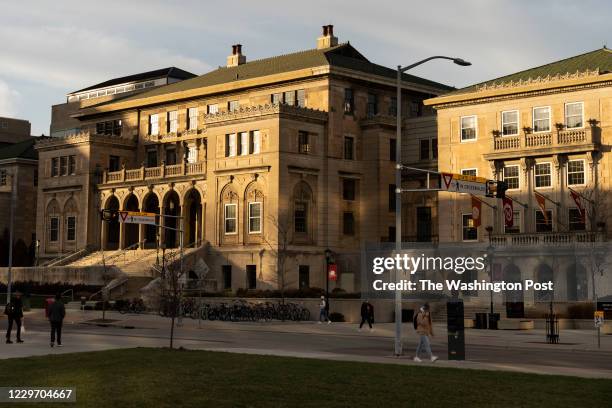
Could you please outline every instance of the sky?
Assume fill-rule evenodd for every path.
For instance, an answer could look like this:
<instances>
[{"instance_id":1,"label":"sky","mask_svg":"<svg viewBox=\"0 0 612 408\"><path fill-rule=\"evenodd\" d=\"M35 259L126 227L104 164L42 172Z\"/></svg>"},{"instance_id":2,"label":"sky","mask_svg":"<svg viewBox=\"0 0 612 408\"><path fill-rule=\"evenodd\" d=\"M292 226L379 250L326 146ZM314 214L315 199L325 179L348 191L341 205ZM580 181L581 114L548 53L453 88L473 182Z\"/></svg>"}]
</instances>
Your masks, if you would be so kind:
<instances>
[{"instance_id":1,"label":"sky","mask_svg":"<svg viewBox=\"0 0 612 408\"><path fill-rule=\"evenodd\" d=\"M153 0L56 1L40 0L18 1L0 0L0 115L30 120L33 135L49 134L51 105L65 102L67 93L112 78L170 66L175 66L199 75L224 64L232 44L241 43L248 61L315 47L322 25L332 24L340 42L348 41L371 61L391 67L408 64L433 55L460 57L472 62L472 67L460 67L444 60L434 60L415 69L410 73L457 87L461 87L600 48L605 44L612 49L612 2L607 0L555 1L498 0L376 1L313 0L303 1L276 0L219 2L190 0L161 1Z\"/></svg>"}]
</instances>

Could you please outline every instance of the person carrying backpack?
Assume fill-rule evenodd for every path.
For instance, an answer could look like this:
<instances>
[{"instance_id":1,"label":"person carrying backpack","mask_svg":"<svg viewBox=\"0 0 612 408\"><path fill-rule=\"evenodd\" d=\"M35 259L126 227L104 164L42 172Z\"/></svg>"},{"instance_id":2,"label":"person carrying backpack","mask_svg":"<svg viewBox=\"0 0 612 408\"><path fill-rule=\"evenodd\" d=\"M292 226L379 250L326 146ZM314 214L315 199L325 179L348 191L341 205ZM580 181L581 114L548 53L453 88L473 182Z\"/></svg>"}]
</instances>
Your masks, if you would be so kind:
<instances>
[{"instance_id":1,"label":"person carrying backpack","mask_svg":"<svg viewBox=\"0 0 612 408\"><path fill-rule=\"evenodd\" d=\"M419 343L416 350L416 354L413 361L420 362L422 361L419 355L422 350L429 358L433 362L439 358L432 354L430 343L430 337L433 337L433 329L429 305L430 304L426 303L419 309L419 311L413 320L413 324L416 331L420 337Z\"/></svg>"},{"instance_id":2,"label":"person carrying backpack","mask_svg":"<svg viewBox=\"0 0 612 408\"><path fill-rule=\"evenodd\" d=\"M6 344L12 344L11 335L13 324L16 324L16 343L23 343L23 340L21 338L21 332L23 313L23 307L21 299L21 295L18 291L12 300L6 305L4 313L7 317L8 323L6 335Z\"/></svg>"}]
</instances>

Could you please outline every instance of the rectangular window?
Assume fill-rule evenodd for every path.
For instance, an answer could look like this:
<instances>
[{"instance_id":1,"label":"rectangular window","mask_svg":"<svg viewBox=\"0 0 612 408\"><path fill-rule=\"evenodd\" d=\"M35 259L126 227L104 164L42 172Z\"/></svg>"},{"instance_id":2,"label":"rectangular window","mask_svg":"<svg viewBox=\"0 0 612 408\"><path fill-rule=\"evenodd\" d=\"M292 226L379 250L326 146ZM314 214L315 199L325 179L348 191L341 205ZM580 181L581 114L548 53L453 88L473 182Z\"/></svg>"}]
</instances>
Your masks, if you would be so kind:
<instances>
[{"instance_id":1,"label":"rectangular window","mask_svg":"<svg viewBox=\"0 0 612 408\"><path fill-rule=\"evenodd\" d=\"M104 134L105 128L104 122L98 122L100 123L96 123L96 134Z\"/></svg>"},{"instance_id":2,"label":"rectangular window","mask_svg":"<svg viewBox=\"0 0 612 408\"><path fill-rule=\"evenodd\" d=\"M419 159L422 160L429 160L430 156L430 152L429 139L421 139L419 142L419 152L420 150Z\"/></svg>"},{"instance_id":3,"label":"rectangular window","mask_svg":"<svg viewBox=\"0 0 612 408\"><path fill-rule=\"evenodd\" d=\"M345 88L344 93L344 113L347 114L352 114L354 110L354 93L352 88Z\"/></svg>"},{"instance_id":4,"label":"rectangular window","mask_svg":"<svg viewBox=\"0 0 612 408\"><path fill-rule=\"evenodd\" d=\"M237 234L237 204L225 204L224 211L224 223L225 227L224 231L226 235Z\"/></svg>"},{"instance_id":5,"label":"rectangular window","mask_svg":"<svg viewBox=\"0 0 612 408\"><path fill-rule=\"evenodd\" d=\"M119 170L120 168L120 157L118 156L110 155L109 158L109 162L108 171L110 172L114 172Z\"/></svg>"},{"instance_id":6,"label":"rectangular window","mask_svg":"<svg viewBox=\"0 0 612 408\"><path fill-rule=\"evenodd\" d=\"M147 159L146 161L147 167L156 167L157 165L157 149L151 149L147 151Z\"/></svg>"},{"instance_id":7,"label":"rectangular window","mask_svg":"<svg viewBox=\"0 0 612 408\"><path fill-rule=\"evenodd\" d=\"M256 265L246 265L247 288L251 290L255 290L257 285L257 269Z\"/></svg>"},{"instance_id":8,"label":"rectangular window","mask_svg":"<svg viewBox=\"0 0 612 408\"><path fill-rule=\"evenodd\" d=\"M225 146L225 156L228 157L232 157L236 156L237 152L236 138L236 134L234 133L232 134L228 134L226 135Z\"/></svg>"},{"instance_id":9,"label":"rectangular window","mask_svg":"<svg viewBox=\"0 0 612 408\"><path fill-rule=\"evenodd\" d=\"M355 199L356 193L355 195L356 187L356 180L354 179L344 178L342 184L343 189L342 192L342 196L343 200L354 201Z\"/></svg>"},{"instance_id":10,"label":"rectangular window","mask_svg":"<svg viewBox=\"0 0 612 408\"><path fill-rule=\"evenodd\" d=\"M252 154L259 154L261 150L261 135L259 130L256 130L251 132L250 137L251 135L251 143L250 150Z\"/></svg>"},{"instance_id":11,"label":"rectangular window","mask_svg":"<svg viewBox=\"0 0 612 408\"><path fill-rule=\"evenodd\" d=\"M294 104L295 106L295 91L287 91L283 93L283 100L285 104L293 106Z\"/></svg>"},{"instance_id":12,"label":"rectangular window","mask_svg":"<svg viewBox=\"0 0 612 408\"><path fill-rule=\"evenodd\" d=\"M159 135L159 116L158 114L154 114L149 116L149 135L153 135L154 136Z\"/></svg>"},{"instance_id":13,"label":"rectangular window","mask_svg":"<svg viewBox=\"0 0 612 408\"><path fill-rule=\"evenodd\" d=\"M52 242L58 242L59 238L59 217L50 217L49 234L49 241Z\"/></svg>"},{"instance_id":14,"label":"rectangular window","mask_svg":"<svg viewBox=\"0 0 612 408\"><path fill-rule=\"evenodd\" d=\"M121 136L122 130L122 120L114 120L113 123L113 127L112 134L115 136Z\"/></svg>"},{"instance_id":15,"label":"rectangular window","mask_svg":"<svg viewBox=\"0 0 612 408\"><path fill-rule=\"evenodd\" d=\"M503 168L503 180L507 185L509 190L515 190L520 188L519 165L510 165Z\"/></svg>"},{"instance_id":16,"label":"rectangular window","mask_svg":"<svg viewBox=\"0 0 612 408\"><path fill-rule=\"evenodd\" d=\"M249 233L261 233L261 216L262 218L261 210L262 202L253 202L249 204Z\"/></svg>"},{"instance_id":17,"label":"rectangular window","mask_svg":"<svg viewBox=\"0 0 612 408\"><path fill-rule=\"evenodd\" d=\"M585 160L569 160L567 163L567 183L569 186L580 185L585 185Z\"/></svg>"},{"instance_id":18,"label":"rectangular window","mask_svg":"<svg viewBox=\"0 0 612 408\"><path fill-rule=\"evenodd\" d=\"M275 93L271 95L271 103L276 105L277 104L281 103L282 94L280 93Z\"/></svg>"},{"instance_id":19,"label":"rectangular window","mask_svg":"<svg viewBox=\"0 0 612 408\"><path fill-rule=\"evenodd\" d=\"M583 118L583 102L565 103L565 124L567 129L580 128L584 127Z\"/></svg>"},{"instance_id":20,"label":"rectangular window","mask_svg":"<svg viewBox=\"0 0 612 408\"><path fill-rule=\"evenodd\" d=\"M178 111L171 111L167 113L167 132L172 133L176 133L178 130Z\"/></svg>"},{"instance_id":21,"label":"rectangular window","mask_svg":"<svg viewBox=\"0 0 612 408\"><path fill-rule=\"evenodd\" d=\"M244 156L249 154L249 133L247 132L240 132L239 135L240 144L239 155Z\"/></svg>"},{"instance_id":22,"label":"rectangular window","mask_svg":"<svg viewBox=\"0 0 612 408\"><path fill-rule=\"evenodd\" d=\"M551 163L537 163L535 166L535 187L540 188L551 187Z\"/></svg>"},{"instance_id":23,"label":"rectangular window","mask_svg":"<svg viewBox=\"0 0 612 408\"><path fill-rule=\"evenodd\" d=\"M306 202L296 202L294 212L294 228L296 233L307 233L307 214L308 206Z\"/></svg>"},{"instance_id":24,"label":"rectangular window","mask_svg":"<svg viewBox=\"0 0 612 408\"><path fill-rule=\"evenodd\" d=\"M390 139L389 142L389 161L396 161L397 146L396 139Z\"/></svg>"},{"instance_id":25,"label":"rectangular window","mask_svg":"<svg viewBox=\"0 0 612 408\"><path fill-rule=\"evenodd\" d=\"M476 241L478 238L478 231L474 224L472 217L472 214L462 214L462 235L463 241Z\"/></svg>"},{"instance_id":26,"label":"rectangular window","mask_svg":"<svg viewBox=\"0 0 612 408\"><path fill-rule=\"evenodd\" d=\"M75 155L72 155L68 156L68 174L70 175L74 175L76 170L76 157Z\"/></svg>"},{"instance_id":27,"label":"rectangular window","mask_svg":"<svg viewBox=\"0 0 612 408\"><path fill-rule=\"evenodd\" d=\"M75 241L76 239L76 217L74 216L68 216L66 219L67 228L66 231L66 240L69 241Z\"/></svg>"},{"instance_id":28,"label":"rectangular window","mask_svg":"<svg viewBox=\"0 0 612 408\"><path fill-rule=\"evenodd\" d=\"M568 211L568 225L570 231L582 231L586 230L585 219L581 216L580 211L576 208L570 208Z\"/></svg>"},{"instance_id":29,"label":"rectangular window","mask_svg":"<svg viewBox=\"0 0 612 408\"><path fill-rule=\"evenodd\" d=\"M391 97L389 106L388 113L389 116L394 116L394 118L397 114L397 98L395 97Z\"/></svg>"},{"instance_id":30,"label":"rectangular window","mask_svg":"<svg viewBox=\"0 0 612 408\"><path fill-rule=\"evenodd\" d=\"M520 211L513 211L513 226L511 227L504 226L504 232L508 234L519 233L521 232L521 222Z\"/></svg>"},{"instance_id":31,"label":"rectangular window","mask_svg":"<svg viewBox=\"0 0 612 408\"><path fill-rule=\"evenodd\" d=\"M411 101L410 104L410 112L412 117L417 117L422 115L422 103L419 101Z\"/></svg>"},{"instance_id":32,"label":"rectangular window","mask_svg":"<svg viewBox=\"0 0 612 408\"><path fill-rule=\"evenodd\" d=\"M196 145L190 145L188 146L187 157L187 162L190 163L197 163L198 161L198 149Z\"/></svg>"},{"instance_id":33,"label":"rectangular window","mask_svg":"<svg viewBox=\"0 0 612 408\"><path fill-rule=\"evenodd\" d=\"M552 232L552 210L546 210L547 216L547 220L544 216L543 212L540 210L535 210L535 216L536 232Z\"/></svg>"},{"instance_id":34,"label":"rectangular window","mask_svg":"<svg viewBox=\"0 0 612 408\"><path fill-rule=\"evenodd\" d=\"M68 158L67 156L64 156L60 157L60 175L63 176L67 175L68 173Z\"/></svg>"},{"instance_id":35,"label":"rectangular window","mask_svg":"<svg viewBox=\"0 0 612 408\"><path fill-rule=\"evenodd\" d=\"M472 168L468 169L462 169L461 172L462 175L471 176L477 176L477 169L475 168Z\"/></svg>"},{"instance_id":36,"label":"rectangular window","mask_svg":"<svg viewBox=\"0 0 612 408\"><path fill-rule=\"evenodd\" d=\"M461 141L469 141L477 139L477 116L467 116L461 118Z\"/></svg>"},{"instance_id":37,"label":"rectangular window","mask_svg":"<svg viewBox=\"0 0 612 408\"><path fill-rule=\"evenodd\" d=\"M368 93L367 106L367 117L370 118L378 114L378 97L376 94L372 93Z\"/></svg>"},{"instance_id":38,"label":"rectangular window","mask_svg":"<svg viewBox=\"0 0 612 408\"><path fill-rule=\"evenodd\" d=\"M51 161L51 175L52 177L56 177L59 176L59 159L58 157L54 157Z\"/></svg>"},{"instance_id":39,"label":"rectangular window","mask_svg":"<svg viewBox=\"0 0 612 408\"><path fill-rule=\"evenodd\" d=\"M343 234L346 235L354 235L355 233L355 223L354 216L353 212L344 212L343 215Z\"/></svg>"},{"instance_id":40,"label":"rectangular window","mask_svg":"<svg viewBox=\"0 0 612 408\"><path fill-rule=\"evenodd\" d=\"M345 136L344 139L344 159L349 160L354 160L354 139L353 137Z\"/></svg>"},{"instance_id":41,"label":"rectangular window","mask_svg":"<svg viewBox=\"0 0 612 408\"><path fill-rule=\"evenodd\" d=\"M519 134L519 114L517 109L512 111L506 111L501 113L502 119L502 136L511 136Z\"/></svg>"},{"instance_id":42,"label":"rectangular window","mask_svg":"<svg viewBox=\"0 0 612 408\"><path fill-rule=\"evenodd\" d=\"M228 111L232 112L238 110L239 108L239 101L237 100L233 100L228 102Z\"/></svg>"},{"instance_id":43,"label":"rectangular window","mask_svg":"<svg viewBox=\"0 0 612 408\"><path fill-rule=\"evenodd\" d=\"M168 165L175 165L177 161L176 148L167 148L166 151L166 159L165 164Z\"/></svg>"},{"instance_id":44,"label":"rectangular window","mask_svg":"<svg viewBox=\"0 0 612 408\"><path fill-rule=\"evenodd\" d=\"M6 186L7 184L7 172L5 169L1 169L0 172L0 185L2 186Z\"/></svg>"},{"instance_id":45,"label":"rectangular window","mask_svg":"<svg viewBox=\"0 0 612 408\"><path fill-rule=\"evenodd\" d=\"M300 89L296 91L296 103L298 107L302 107L302 108L306 106L305 99L305 91L304 89Z\"/></svg>"},{"instance_id":46,"label":"rectangular window","mask_svg":"<svg viewBox=\"0 0 612 408\"><path fill-rule=\"evenodd\" d=\"M392 212L396 211L396 193L395 188L396 190L396 185L391 183L388 187L388 208L389 212Z\"/></svg>"},{"instance_id":47,"label":"rectangular window","mask_svg":"<svg viewBox=\"0 0 612 408\"><path fill-rule=\"evenodd\" d=\"M299 153L306 154L310 152L309 137L309 136L308 132L303 131L299 131L298 134L298 149Z\"/></svg>"},{"instance_id":48,"label":"rectangular window","mask_svg":"<svg viewBox=\"0 0 612 408\"><path fill-rule=\"evenodd\" d=\"M305 289L310 287L309 284L309 265L299 265L298 269L299 273L299 289Z\"/></svg>"},{"instance_id":49,"label":"rectangular window","mask_svg":"<svg viewBox=\"0 0 612 408\"><path fill-rule=\"evenodd\" d=\"M198 126L198 109L197 107L193 107L188 109L188 113L187 120L188 118L187 129L190 130L196 130Z\"/></svg>"},{"instance_id":50,"label":"rectangular window","mask_svg":"<svg viewBox=\"0 0 612 408\"><path fill-rule=\"evenodd\" d=\"M438 157L438 139L436 138L432 138L431 141L431 145L432 159L437 159Z\"/></svg>"},{"instance_id":51,"label":"rectangular window","mask_svg":"<svg viewBox=\"0 0 612 408\"><path fill-rule=\"evenodd\" d=\"M232 288L232 265L222 265L222 269L223 287L226 290L231 290Z\"/></svg>"},{"instance_id":52,"label":"rectangular window","mask_svg":"<svg viewBox=\"0 0 612 408\"><path fill-rule=\"evenodd\" d=\"M551 128L551 120L550 107L537 107L533 109L533 132L549 132Z\"/></svg>"},{"instance_id":53,"label":"rectangular window","mask_svg":"<svg viewBox=\"0 0 612 408\"><path fill-rule=\"evenodd\" d=\"M207 114L217 114L218 112L218 105L216 104L210 104L208 105L207 106Z\"/></svg>"}]
</instances>

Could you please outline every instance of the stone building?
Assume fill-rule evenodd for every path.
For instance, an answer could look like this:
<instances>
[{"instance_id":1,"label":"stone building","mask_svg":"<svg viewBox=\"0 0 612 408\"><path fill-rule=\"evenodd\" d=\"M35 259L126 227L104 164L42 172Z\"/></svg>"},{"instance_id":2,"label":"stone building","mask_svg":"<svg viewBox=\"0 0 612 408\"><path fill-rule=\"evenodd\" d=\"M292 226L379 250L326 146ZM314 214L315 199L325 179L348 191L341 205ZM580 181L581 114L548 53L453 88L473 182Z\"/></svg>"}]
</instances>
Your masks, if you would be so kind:
<instances>
[{"instance_id":1,"label":"stone building","mask_svg":"<svg viewBox=\"0 0 612 408\"><path fill-rule=\"evenodd\" d=\"M31 136L31 125L29 121L20 119L4 117L0 117L0 147L19 142L29 139Z\"/></svg>"},{"instance_id":2,"label":"stone building","mask_svg":"<svg viewBox=\"0 0 612 408\"><path fill-rule=\"evenodd\" d=\"M140 211L157 213L161 226L182 229L185 248L201 248L210 269L207 278L216 281L218 290L278 288L281 278L287 287L326 287L326 250L330 250L338 266L340 278L337 284L351 292L359 271L360 242L386 240L394 224L395 114L395 71L371 62L349 43L339 44L331 26L325 26L313 49L248 62L240 44L234 45L226 65L203 75L132 95L82 106L70 118L78 132L70 136L55 138L36 145L41 157L38 214L38 228L45 254L64 253L86 247L111 251L139 247L143 266L154 261L156 248L176 248L181 240L174 229L100 221L100 209ZM434 113L421 102L453 88L411 75L404 75L402 101L406 123ZM279 275L278 264L279 254L287 258L285 273ZM117 129L107 133L105 123L121 123Z\"/></svg>"},{"instance_id":3,"label":"stone building","mask_svg":"<svg viewBox=\"0 0 612 408\"><path fill-rule=\"evenodd\" d=\"M481 226L474 227L470 195L439 192L439 232L441 242L490 242L499 255L493 269L493 279L555 281L554 300L586 301L597 291L600 296L612 293L611 278L595 274L595 288L588 265L574 257L574 248L586 243L606 241L611 231L609 207L612 157L607 148L612 139L612 51L604 48L478 84L427 100L424 104L436 108L438 127L438 163L440 171L480 176L493 180L504 180L508 185L507 195L513 198L513 226L505 225L501 200L483 199L495 209L482 205ZM537 306L538 301L551 299L538 293L529 293L519 300L530 306ZM528 256L529 251L535 249L549 251ZM553 247L569 249L551 253ZM583 217L580 207L586 209ZM478 276L466 276L468 280ZM480 278L488 279L484 273Z\"/></svg>"}]
</instances>

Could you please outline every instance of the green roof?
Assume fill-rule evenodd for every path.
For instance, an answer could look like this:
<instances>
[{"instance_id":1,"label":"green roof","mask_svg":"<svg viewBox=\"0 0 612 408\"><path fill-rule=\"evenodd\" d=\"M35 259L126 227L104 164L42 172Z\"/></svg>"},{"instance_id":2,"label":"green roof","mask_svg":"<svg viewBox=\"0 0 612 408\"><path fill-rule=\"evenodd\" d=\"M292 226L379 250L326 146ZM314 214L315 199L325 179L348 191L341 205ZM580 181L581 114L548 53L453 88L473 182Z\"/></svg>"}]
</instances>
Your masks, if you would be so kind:
<instances>
[{"instance_id":1,"label":"green roof","mask_svg":"<svg viewBox=\"0 0 612 408\"><path fill-rule=\"evenodd\" d=\"M233 67L222 67L200 76L156 88L149 91L116 99L101 104L105 105L120 102L140 99L227 83L239 80L249 79L310 68L328 65L351 69L357 71L395 79L396 70L372 63L348 43L324 49L313 49L252 61ZM443 90L455 89L440 83L415 76L404 74L403 79L408 82L436 88Z\"/></svg>"},{"instance_id":2,"label":"green roof","mask_svg":"<svg viewBox=\"0 0 612 408\"><path fill-rule=\"evenodd\" d=\"M599 74L603 74L612 72L612 51L604 46L603 48L540 66L515 73L473 85L458 90L442 96L473 92L484 86L521 81L526 81L530 79L543 78L550 76L573 74L577 72L594 71L598 70Z\"/></svg>"},{"instance_id":3,"label":"green roof","mask_svg":"<svg viewBox=\"0 0 612 408\"><path fill-rule=\"evenodd\" d=\"M32 137L24 141L8 145L4 147L0 147L0 160L13 159L17 158L38 160L38 155L34 148L34 145L38 139L37 137Z\"/></svg>"}]
</instances>

